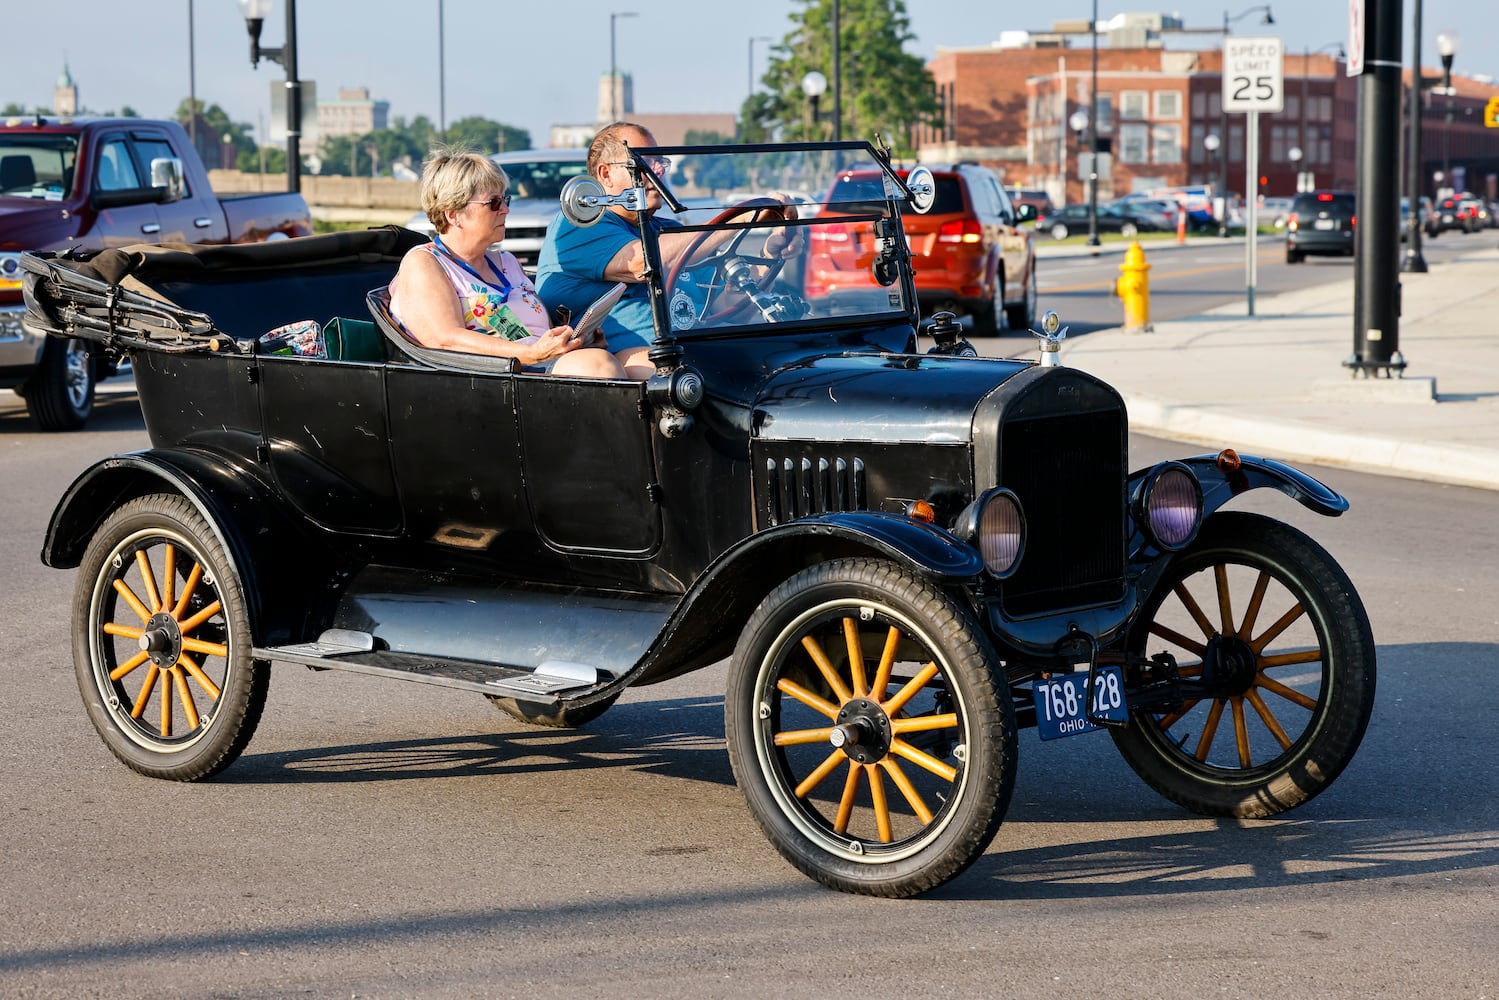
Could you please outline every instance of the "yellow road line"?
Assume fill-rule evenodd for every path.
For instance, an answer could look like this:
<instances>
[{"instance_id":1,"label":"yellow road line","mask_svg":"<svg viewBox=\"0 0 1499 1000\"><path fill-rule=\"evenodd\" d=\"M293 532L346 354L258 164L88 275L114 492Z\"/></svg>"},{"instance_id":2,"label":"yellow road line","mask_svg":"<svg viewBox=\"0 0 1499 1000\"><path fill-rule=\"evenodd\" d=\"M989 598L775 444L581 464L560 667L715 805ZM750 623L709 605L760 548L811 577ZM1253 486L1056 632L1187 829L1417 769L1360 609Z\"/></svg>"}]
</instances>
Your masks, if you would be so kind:
<instances>
[{"instance_id":1,"label":"yellow road line","mask_svg":"<svg viewBox=\"0 0 1499 1000\"><path fill-rule=\"evenodd\" d=\"M1242 260L1231 264L1208 266L1181 270L1157 272L1158 265L1153 265L1150 277L1152 282L1168 279L1184 278L1228 271L1241 271L1244 266ZM1106 280L1082 284L1041 288L1045 294L1061 294L1112 288L1117 280L1112 278ZM1259 259L1278 256L1280 251L1272 249L1260 252Z\"/></svg>"}]
</instances>

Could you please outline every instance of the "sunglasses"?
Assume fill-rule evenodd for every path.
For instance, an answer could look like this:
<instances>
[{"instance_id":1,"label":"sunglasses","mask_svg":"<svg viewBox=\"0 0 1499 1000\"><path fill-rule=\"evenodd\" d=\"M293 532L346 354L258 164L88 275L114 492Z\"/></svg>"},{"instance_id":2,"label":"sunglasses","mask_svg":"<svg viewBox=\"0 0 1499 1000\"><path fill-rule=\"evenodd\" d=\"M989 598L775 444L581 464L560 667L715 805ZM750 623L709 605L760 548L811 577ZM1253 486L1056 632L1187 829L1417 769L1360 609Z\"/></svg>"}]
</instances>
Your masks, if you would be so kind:
<instances>
[{"instance_id":1,"label":"sunglasses","mask_svg":"<svg viewBox=\"0 0 1499 1000\"><path fill-rule=\"evenodd\" d=\"M670 171L672 160L667 156L643 156L641 158L647 167L658 176L663 176ZM632 163L626 162L611 162L610 166L630 167Z\"/></svg>"},{"instance_id":2,"label":"sunglasses","mask_svg":"<svg viewBox=\"0 0 1499 1000\"><path fill-rule=\"evenodd\" d=\"M466 204L478 204L485 205L491 213L497 213L504 209L508 209L511 203L512 198L511 194L507 193L503 195L493 195L485 200L471 201Z\"/></svg>"}]
</instances>

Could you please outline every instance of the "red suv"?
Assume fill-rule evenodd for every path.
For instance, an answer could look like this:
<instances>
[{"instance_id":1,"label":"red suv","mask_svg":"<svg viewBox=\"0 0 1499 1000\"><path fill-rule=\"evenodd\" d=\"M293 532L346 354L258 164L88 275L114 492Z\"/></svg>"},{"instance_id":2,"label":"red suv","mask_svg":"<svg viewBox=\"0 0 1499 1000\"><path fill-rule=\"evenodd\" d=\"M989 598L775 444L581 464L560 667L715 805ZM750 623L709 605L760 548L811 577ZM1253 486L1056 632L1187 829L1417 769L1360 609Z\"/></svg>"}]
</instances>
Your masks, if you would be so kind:
<instances>
[{"instance_id":1,"label":"red suv","mask_svg":"<svg viewBox=\"0 0 1499 1000\"><path fill-rule=\"evenodd\" d=\"M1026 330L1035 322L1037 291L1032 233L1021 225L1035 217L1034 209L1027 205L1016 207L992 170L973 164L931 166L936 186L935 202L928 214L905 213L902 220L912 255L918 301L924 313L946 308L972 315L974 334L993 335L999 333L1001 313L1008 328ZM868 262L873 259L874 247L857 245L864 237L834 226L813 228L806 278L806 293L810 298L853 287L873 287ZM858 197L856 191L878 181L872 173L850 172L839 177L827 200L831 205Z\"/></svg>"}]
</instances>

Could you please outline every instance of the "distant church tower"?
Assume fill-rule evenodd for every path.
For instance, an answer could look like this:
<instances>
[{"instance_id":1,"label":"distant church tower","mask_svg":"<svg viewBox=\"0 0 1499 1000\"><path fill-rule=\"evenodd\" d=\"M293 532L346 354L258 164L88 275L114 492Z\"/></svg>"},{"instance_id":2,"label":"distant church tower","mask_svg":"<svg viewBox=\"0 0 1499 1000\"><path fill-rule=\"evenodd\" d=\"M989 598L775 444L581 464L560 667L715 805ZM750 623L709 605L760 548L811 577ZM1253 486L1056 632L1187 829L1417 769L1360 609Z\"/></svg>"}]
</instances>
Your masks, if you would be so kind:
<instances>
[{"instance_id":1,"label":"distant church tower","mask_svg":"<svg viewBox=\"0 0 1499 1000\"><path fill-rule=\"evenodd\" d=\"M79 104L78 97L78 88L65 61L64 70L56 82L53 101L55 114L72 116L78 113Z\"/></svg>"},{"instance_id":2,"label":"distant church tower","mask_svg":"<svg viewBox=\"0 0 1499 1000\"><path fill-rule=\"evenodd\" d=\"M609 73L600 77L598 91L598 104L596 120L600 123L606 123L614 119L628 119L634 114L633 83L631 74L621 71L611 80Z\"/></svg>"}]
</instances>

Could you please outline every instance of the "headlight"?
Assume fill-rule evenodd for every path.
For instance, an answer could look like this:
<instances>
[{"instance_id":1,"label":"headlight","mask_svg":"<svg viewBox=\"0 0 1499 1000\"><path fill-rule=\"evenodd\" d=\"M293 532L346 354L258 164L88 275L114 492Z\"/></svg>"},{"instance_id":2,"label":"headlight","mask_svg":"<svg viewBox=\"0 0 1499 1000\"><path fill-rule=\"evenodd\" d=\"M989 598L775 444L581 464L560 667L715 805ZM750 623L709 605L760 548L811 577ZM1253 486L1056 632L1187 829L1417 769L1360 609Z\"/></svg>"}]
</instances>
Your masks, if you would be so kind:
<instances>
[{"instance_id":1,"label":"headlight","mask_svg":"<svg viewBox=\"0 0 1499 1000\"><path fill-rule=\"evenodd\" d=\"M0 290L12 290L21 288L22 272L20 262L20 254L12 252L0 252Z\"/></svg>"},{"instance_id":2,"label":"headlight","mask_svg":"<svg viewBox=\"0 0 1499 1000\"><path fill-rule=\"evenodd\" d=\"M1183 548L1193 540L1200 524L1202 513L1202 493L1200 483L1188 468L1178 463L1165 463L1150 474L1140 486L1134 499L1133 515L1151 542L1163 550L1174 551Z\"/></svg>"},{"instance_id":3,"label":"headlight","mask_svg":"<svg viewBox=\"0 0 1499 1000\"><path fill-rule=\"evenodd\" d=\"M1002 579L1012 574L1018 566L1024 548L1025 522L1018 498L1008 489L999 488L985 492L965 509L958 519L955 529L957 536L978 548L988 571L997 578Z\"/></svg>"}]
</instances>

